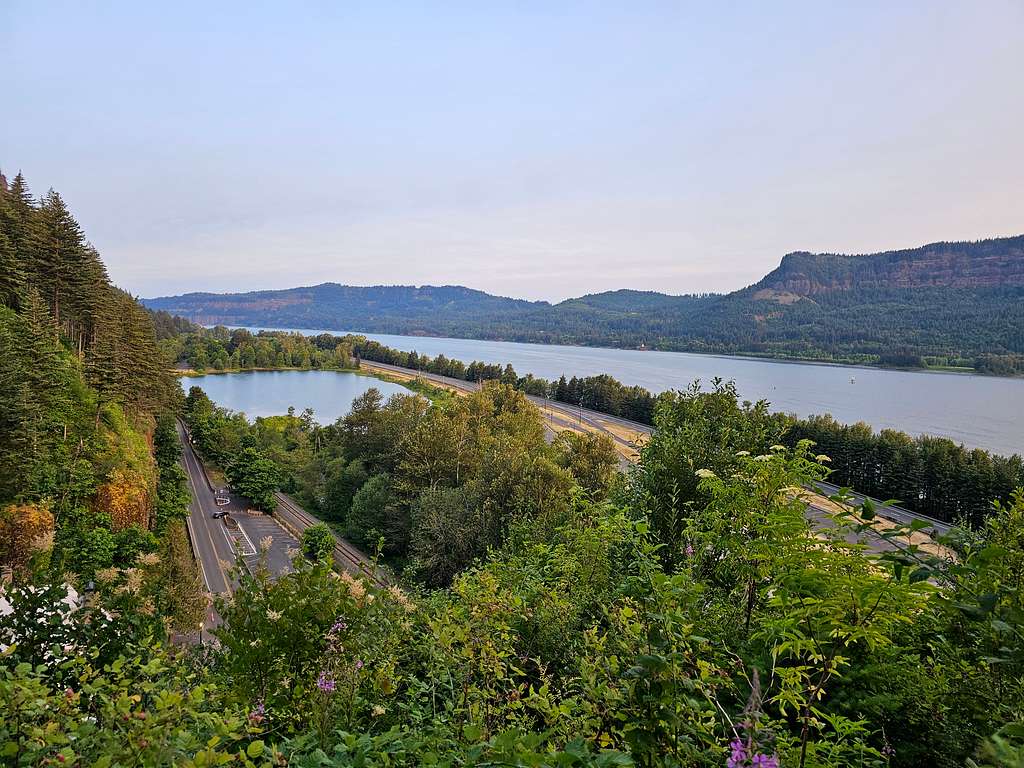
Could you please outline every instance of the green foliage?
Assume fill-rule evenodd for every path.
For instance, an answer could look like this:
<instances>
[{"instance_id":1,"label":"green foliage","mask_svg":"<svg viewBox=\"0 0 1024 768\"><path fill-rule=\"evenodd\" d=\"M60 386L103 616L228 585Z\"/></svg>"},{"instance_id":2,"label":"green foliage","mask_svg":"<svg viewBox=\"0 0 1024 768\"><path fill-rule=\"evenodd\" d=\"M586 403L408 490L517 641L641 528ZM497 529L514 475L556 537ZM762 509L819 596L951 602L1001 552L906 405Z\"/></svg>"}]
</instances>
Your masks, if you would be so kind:
<instances>
[{"instance_id":1,"label":"green foliage","mask_svg":"<svg viewBox=\"0 0 1024 768\"><path fill-rule=\"evenodd\" d=\"M334 538L329 527L324 524L317 524L307 528L302 532L301 547L303 555L308 559L314 561L328 560L333 552L335 544Z\"/></svg>"},{"instance_id":2,"label":"green foliage","mask_svg":"<svg viewBox=\"0 0 1024 768\"><path fill-rule=\"evenodd\" d=\"M281 474L279 469L256 445L248 445L240 450L226 468L226 475L234 490L248 499L255 508L271 511L275 505L274 493L279 489L281 482Z\"/></svg>"},{"instance_id":3,"label":"green foliage","mask_svg":"<svg viewBox=\"0 0 1024 768\"><path fill-rule=\"evenodd\" d=\"M566 430L555 436L554 447L558 453L557 460L558 464L569 471L584 492L592 499L598 500L606 497L613 484L619 464L619 458L611 438L606 435L597 433L579 433Z\"/></svg>"},{"instance_id":4,"label":"green foliage","mask_svg":"<svg viewBox=\"0 0 1024 768\"><path fill-rule=\"evenodd\" d=\"M425 489L414 502L411 511L412 536L410 550L415 570L419 572L422 579L430 586L444 586L451 583L455 576L475 560L486 554L486 542L478 535L487 523L479 498L467 487L452 488L441 487Z\"/></svg>"},{"instance_id":5,"label":"green foliage","mask_svg":"<svg viewBox=\"0 0 1024 768\"><path fill-rule=\"evenodd\" d=\"M783 418L769 413L765 401L754 404L740 402L734 384L716 379L710 392L703 392L698 381L685 391L665 393L659 400L655 415L656 431L641 449L641 461L630 473L631 496L649 516L655 531L666 546L665 555L670 559L678 557L687 519L707 497L700 487L699 469L727 478L740 463L742 452L760 454L779 441L785 426Z\"/></svg>"},{"instance_id":6,"label":"green foliage","mask_svg":"<svg viewBox=\"0 0 1024 768\"><path fill-rule=\"evenodd\" d=\"M360 459L346 461L342 456L328 461L325 465L324 493L321 508L324 518L344 524L356 494L368 479L364 462Z\"/></svg>"},{"instance_id":7,"label":"green foliage","mask_svg":"<svg viewBox=\"0 0 1024 768\"><path fill-rule=\"evenodd\" d=\"M1024 491L990 494L983 457L972 457L974 486L936 485L928 498L1001 498L975 532L954 531L937 551L910 538L917 525L877 531L870 512L809 515L802 490L828 473L804 439L778 446L788 423L760 404L742 404L729 384L668 394L655 407L656 432L626 484L614 482L607 442L564 435L551 446L529 394L587 398L608 411L646 408L643 392L627 392L607 377L551 385L504 368L406 354L400 364L466 378L500 380L469 397L430 403L422 397L361 397L349 416L323 428L295 412L254 422L216 407L197 387L184 400L184 415L198 449L225 468L236 490L270 506L281 482L319 511L330 510L362 544L383 550L428 592L378 586L330 568L331 531L311 528L293 570L274 579L261 561L236 570L232 598L218 600L217 644L170 654L163 649L170 630L191 628L207 613L181 521L187 503L172 420L159 417L176 399L165 395L150 321L112 288L59 195L36 204L19 179L0 190L0 263L17 267L0 281L0 339L14 351L2 356L0 503L20 502L53 516L54 551L22 556L0 620L0 755L12 765L359 765L674 766L771 763L799 766L1019 765L1024 721ZM216 364L218 344L242 365L315 365L314 355L298 341L192 330L192 354ZM875 445L850 428L842 466L877 478L908 455L889 434ZM657 295L614 295L581 299L570 311L619 313L633 304L664 309ZM776 277L783 281L796 265L840 283L857 264L800 256ZM95 582L95 591L75 600L64 579ZM328 335L312 342L322 353L340 354L337 340ZM185 343L168 335L179 324L160 318L166 348ZM388 352L356 338L351 354ZM796 302L791 316L813 321L812 310ZM889 547L881 555L863 542L880 539Z\"/></svg>"},{"instance_id":8,"label":"green foliage","mask_svg":"<svg viewBox=\"0 0 1024 768\"><path fill-rule=\"evenodd\" d=\"M1003 458L981 450L970 450L947 439L924 435L914 438L893 430L883 430L876 434L867 424L841 425L827 415L793 421L785 437L785 442L793 446L801 439L812 439L821 453L829 456L833 470L829 481L877 498L896 499L906 508L949 522L965 523L975 527L982 526L994 500L1008 502L1013 489L1024 484L1024 460L1018 455Z\"/></svg>"},{"instance_id":9,"label":"green foliage","mask_svg":"<svg viewBox=\"0 0 1024 768\"><path fill-rule=\"evenodd\" d=\"M1000 457L978 449L969 451L947 439L924 436L914 437L888 429L874 436L865 424L840 425L827 415L803 419L785 418L789 427L780 439L792 447L802 439L814 439L831 459L835 481L875 497L899 499L910 509L949 522L964 520L978 526L991 499L1007 500L1012 489L1024 481L1024 464L1020 456ZM607 375L549 381L529 375L517 378L510 366L473 362L469 364L440 355L433 357L397 350L361 336L334 337L322 333L313 340L321 347L344 345L359 359L385 363L472 382L499 381L513 386L530 396L575 405L653 426L658 400L673 397L670 392L657 397L642 387L626 385ZM377 431L359 415L366 408L380 410L381 399L378 393L358 398L346 426L351 443L356 444L365 429L365 439L378 441L378 451L355 448L357 456L385 455L397 443L397 434ZM594 468L578 467L580 484L606 486L607 482L590 476ZM438 390L421 380L409 385L438 402ZM575 440L601 441L590 434L576 437L561 435L563 450ZM342 519L343 509L322 510L333 519ZM314 506L320 502L316 495L305 495L303 500ZM293 492L310 481L307 477L288 489ZM568 466L568 456L561 457L560 464ZM391 465L378 467L390 471ZM590 462L598 457L591 452Z\"/></svg>"},{"instance_id":10,"label":"green foliage","mask_svg":"<svg viewBox=\"0 0 1024 768\"><path fill-rule=\"evenodd\" d=\"M354 368L355 364L351 344L326 334L315 337L277 331L264 331L254 334L245 329L229 330L221 325L207 330L164 312L156 312L154 316L160 316L165 337L163 348L178 360L198 372L249 369L276 369L287 368L337 370ZM171 331L179 325L182 329L176 334Z\"/></svg>"},{"instance_id":11,"label":"green foliage","mask_svg":"<svg viewBox=\"0 0 1024 768\"><path fill-rule=\"evenodd\" d=\"M386 472L369 478L359 489L353 497L346 523L346 534L358 545L365 548L374 547L379 539L383 538L386 547L394 550L407 535L407 521L397 507L391 478Z\"/></svg>"},{"instance_id":12,"label":"green foliage","mask_svg":"<svg viewBox=\"0 0 1024 768\"><path fill-rule=\"evenodd\" d=\"M6 766L66 765L113 766L142 765L183 765L209 766L226 764L255 765L245 756L260 754L252 745L258 743L242 716L221 710L212 685L198 681L165 655L144 647L104 665L83 654L65 661L66 687L55 686L45 671L25 663L0 668L0 707L6 715L0 719L0 748Z\"/></svg>"},{"instance_id":13,"label":"green foliage","mask_svg":"<svg viewBox=\"0 0 1024 768\"><path fill-rule=\"evenodd\" d=\"M173 474L159 485L148 438L153 434L154 415L174 407L180 394L157 343L151 319L132 297L110 285L101 261L60 195L51 190L42 200L34 200L20 174L10 185L0 182L0 257L5 275L0 280L0 434L0 505L16 502L40 503L52 513L55 528L54 549L45 558L55 577L65 574L85 580L114 564L130 566L141 553L155 551L168 520L181 514L184 505L183 490ZM168 442L156 433L157 448Z\"/></svg>"},{"instance_id":14,"label":"green foliage","mask_svg":"<svg viewBox=\"0 0 1024 768\"><path fill-rule=\"evenodd\" d=\"M91 520L80 519L75 525L66 524L58 531L56 546L64 555L62 562L64 568L86 580L93 578L98 570L112 566L118 547L118 543L108 526L98 525L94 527Z\"/></svg>"}]
</instances>

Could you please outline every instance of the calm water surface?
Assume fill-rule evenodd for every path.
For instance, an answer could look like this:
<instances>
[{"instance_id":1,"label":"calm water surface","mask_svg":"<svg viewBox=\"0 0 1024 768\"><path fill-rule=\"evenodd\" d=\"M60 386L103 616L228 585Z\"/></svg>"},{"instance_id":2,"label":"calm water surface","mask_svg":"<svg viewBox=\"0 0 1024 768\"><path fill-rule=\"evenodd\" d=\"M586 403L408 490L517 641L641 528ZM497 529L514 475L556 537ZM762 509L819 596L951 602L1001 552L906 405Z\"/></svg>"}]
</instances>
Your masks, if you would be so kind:
<instances>
[{"instance_id":1,"label":"calm water surface","mask_svg":"<svg viewBox=\"0 0 1024 768\"><path fill-rule=\"evenodd\" d=\"M942 436L1001 454L1024 453L1024 380L940 372L910 372L681 353L608 349L459 339L363 334L388 346L435 356L440 353L465 362L511 363L520 375L529 373L546 378L607 373L627 384L642 386L654 392L683 388L696 379L707 382L716 377L735 381L742 396L750 400L767 399L775 410L802 415L830 413L841 422L865 421L876 429L893 428L910 433ZM342 335L346 331L299 330L310 335L324 332ZM314 406L322 422L321 409ZM312 380L295 378L294 383Z\"/></svg>"},{"instance_id":2,"label":"calm water surface","mask_svg":"<svg viewBox=\"0 0 1024 768\"><path fill-rule=\"evenodd\" d=\"M386 398L395 393L410 394L407 388L369 376L346 372L324 371L257 371L252 372L183 377L181 383L186 392L190 386L200 386L217 405L243 412L250 418L284 414L293 405L297 414L308 407L314 410L315 419L322 424L328 424L349 412L352 400L374 386Z\"/></svg>"}]
</instances>

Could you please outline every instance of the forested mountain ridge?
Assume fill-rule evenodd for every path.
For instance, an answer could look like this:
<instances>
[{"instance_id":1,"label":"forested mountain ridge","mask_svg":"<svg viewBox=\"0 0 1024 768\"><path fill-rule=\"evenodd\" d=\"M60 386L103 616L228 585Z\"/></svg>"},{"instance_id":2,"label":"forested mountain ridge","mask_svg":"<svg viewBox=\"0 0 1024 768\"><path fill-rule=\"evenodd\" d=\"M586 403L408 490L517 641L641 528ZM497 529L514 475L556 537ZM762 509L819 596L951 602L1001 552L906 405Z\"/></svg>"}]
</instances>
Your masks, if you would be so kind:
<instances>
[{"instance_id":1,"label":"forested mountain ridge","mask_svg":"<svg viewBox=\"0 0 1024 768\"><path fill-rule=\"evenodd\" d=\"M361 318L376 324L403 320L412 322L450 313L466 314L485 313L492 316L512 313L521 314L538 307L551 306L544 302L531 302L495 296L460 286L380 286L360 287L329 283L293 289L258 291L240 294L194 293L182 296L143 300L151 309L162 309L204 324L216 324L228 318L244 318L275 317L293 322L324 316L324 308L330 308L336 318L357 321Z\"/></svg>"},{"instance_id":2,"label":"forested mountain ridge","mask_svg":"<svg viewBox=\"0 0 1024 768\"><path fill-rule=\"evenodd\" d=\"M232 294L197 293L144 300L146 306L208 324L331 329L412 335L444 335L456 337L735 354L906 366L941 365L972 366L984 372L1024 373L1024 235L975 242L937 243L918 248L860 256L795 252L785 256L778 267L756 284L725 295L671 295L623 289L568 299L556 304L508 299L456 286L391 286L357 287L329 283L311 287Z\"/></svg>"}]
</instances>

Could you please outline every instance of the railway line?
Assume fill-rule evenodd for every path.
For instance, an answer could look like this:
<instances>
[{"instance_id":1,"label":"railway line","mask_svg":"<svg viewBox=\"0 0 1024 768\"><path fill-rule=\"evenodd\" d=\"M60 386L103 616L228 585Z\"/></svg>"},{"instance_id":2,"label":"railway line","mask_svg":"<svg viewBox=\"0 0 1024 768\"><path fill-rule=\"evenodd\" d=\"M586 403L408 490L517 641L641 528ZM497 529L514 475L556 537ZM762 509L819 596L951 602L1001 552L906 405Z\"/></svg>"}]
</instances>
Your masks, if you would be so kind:
<instances>
[{"instance_id":1,"label":"railway line","mask_svg":"<svg viewBox=\"0 0 1024 768\"><path fill-rule=\"evenodd\" d=\"M389 582L388 574L357 548L332 531L335 542L333 557L336 565L355 575L364 575L379 586L387 586ZM307 512L286 494L279 492L275 494L277 505L275 514L300 533L311 526L323 523L323 521Z\"/></svg>"}]
</instances>

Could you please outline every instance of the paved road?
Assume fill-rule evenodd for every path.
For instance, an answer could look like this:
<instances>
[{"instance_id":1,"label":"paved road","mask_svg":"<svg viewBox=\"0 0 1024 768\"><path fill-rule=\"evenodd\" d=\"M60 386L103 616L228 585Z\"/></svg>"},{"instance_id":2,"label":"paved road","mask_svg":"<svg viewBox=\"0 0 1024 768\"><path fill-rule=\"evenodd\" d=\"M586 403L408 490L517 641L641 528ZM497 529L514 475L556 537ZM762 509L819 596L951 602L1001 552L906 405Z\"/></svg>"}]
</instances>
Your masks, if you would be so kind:
<instances>
[{"instance_id":1,"label":"paved road","mask_svg":"<svg viewBox=\"0 0 1024 768\"><path fill-rule=\"evenodd\" d=\"M192 498L189 508L189 516L186 522L207 591L212 595L230 595L233 587L227 574L226 564L233 563L235 556L221 520L212 520L212 515L218 508L214 500L215 496L182 425L179 421L177 427L182 447L182 462L187 473ZM208 610L207 626L212 626L221 623L212 606Z\"/></svg>"},{"instance_id":2,"label":"paved road","mask_svg":"<svg viewBox=\"0 0 1024 768\"><path fill-rule=\"evenodd\" d=\"M852 491L848 493L851 503L860 506L867 500L873 501L877 515L897 523L908 525L915 520L920 520L930 524L930 529L922 529L927 533L932 532L939 535L946 535L952 527L948 524L928 516L919 514L895 505L887 505L876 499ZM830 483L820 482L816 484L821 492L827 496L838 494L840 487Z\"/></svg>"},{"instance_id":3,"label":"paved road","mask_svg":"<svg viewBox=\"0 0 1024 768\"><path fill-rule=\"evenodd\" d=\"M187 525L206 588L211 595L230 595L235 587L227 572L239 553L250 568L255 567L259 559L260 543L269 537L271 541L266 556L267 567L275 576L292 571L290 551L299 547L297 542L273 517L247 514L248 503L244 498L228 493L215 493L182 425L179 421L177 427L182 447L182 462L186 470L192 498ZM220 620L211 605L206 624L212 626L219 624ZM217 495L226 496L230 499L229 505L219 506L214 502ZM214 519L213 514L219 511L229 512L229 519Z\"/></svg>"}]
</instances>

